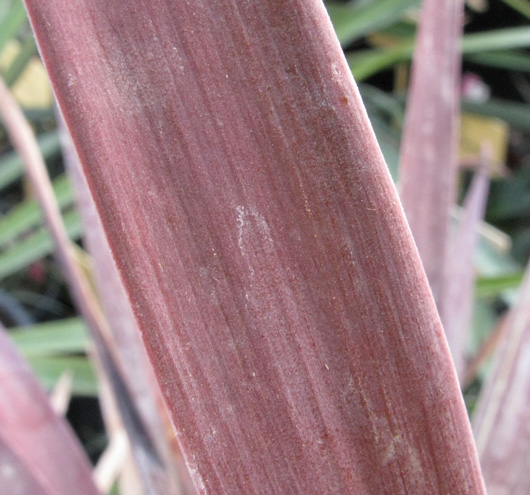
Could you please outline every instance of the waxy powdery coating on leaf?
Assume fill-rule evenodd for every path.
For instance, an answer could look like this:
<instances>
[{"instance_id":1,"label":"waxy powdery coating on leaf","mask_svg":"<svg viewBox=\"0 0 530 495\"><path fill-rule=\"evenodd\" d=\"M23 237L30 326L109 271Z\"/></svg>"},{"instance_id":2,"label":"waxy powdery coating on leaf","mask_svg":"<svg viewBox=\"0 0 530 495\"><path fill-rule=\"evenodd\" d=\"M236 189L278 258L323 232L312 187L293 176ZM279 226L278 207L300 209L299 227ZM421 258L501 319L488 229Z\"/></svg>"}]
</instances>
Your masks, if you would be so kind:
<instances>
[{"instance_id":1,"label":"waxy powdery coating on leaf","mask_svg":"<svg viewBox=\"0 0 530 495\"><path fill-rule=\"evenodd\" d=\"M39 45L98 209L193 478L200 493L225 494L484 493L467 418L436 311L394 189L356 89L322 3L318 1L130 1L43 1L26 1Z\"/></svg>"}]
</instances>

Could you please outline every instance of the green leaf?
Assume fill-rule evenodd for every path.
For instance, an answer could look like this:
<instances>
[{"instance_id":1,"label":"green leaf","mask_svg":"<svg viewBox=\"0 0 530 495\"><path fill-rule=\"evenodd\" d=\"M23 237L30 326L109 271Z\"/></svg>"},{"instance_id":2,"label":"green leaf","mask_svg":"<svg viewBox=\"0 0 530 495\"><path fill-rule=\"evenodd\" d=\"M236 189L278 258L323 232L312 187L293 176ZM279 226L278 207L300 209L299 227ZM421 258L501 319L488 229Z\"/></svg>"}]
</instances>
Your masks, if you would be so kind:
<instances>
[{"instance_id":1,"label":"green leaf","mask_svg":"<svg viewBox=\"0 0 530 495\"><path fill-rule=\"evenodd\" d=\"M0 52L3 50L8 41L16 35L21 26L26 20L26 15L23 3L19 0L15 0L11 5L9 11L0 24Z\"/></svg>"},{"instance_id":2,"label":"green leaf","mask_svg":"<svg viewBox=\"0 0 530 495\"><path fill-rule=\"evenodd\" d=\"M73 394L97 395L97 381L89 361L85 356L74 356L66 354L83 354L91 342L84 321L80 318L71 318L24 327L10 328L9 335L12 340L29 361L45 387L50 388L54 386L62 373L68 370L74 373Z\"/></svg>"},{"instance_id":3,"label":"green leaf","mask_svg":"<svg viewBox=\"0 0 530 495\"><path fill-rule=\"evenodd\" d=\"M492 50L496 51L501 50L519 48L524 48L530 46L530 27L518 27L516 28L511 28L495 30L471 34L464 36L462 47L464 54L480 53Z\"/></svg>"},{"instance_id":4,"label":"green leaf","mask_svg":"<svg viewBox=\"0 0 530 495\"><path fill-rule=\"evenodd\" d=\"M510 125L523 131L530 132L530 105L521 104L505 100L496 99L492 99L486 102L476 103L463 100L462 105L463 110L481 115L485 115L498 118L505 121Z\"/></svg>"},{"instance_id":5,"label":"green leaf","mask_svg":"<svg viewBox=\"0 0 530 495\"><path fill-rule=\"evenodd\" d=\"M36 228L42 225L42 213L37 201L33 199L29 199L18 205L8 214L0 220L0 248L4 248L11 243L13 243L20 234ZM63 209L72 205L74 201L74 194L67 176L63 174L54 181L54 190L59 206Z\"/></svg>"},{"instance_id":6,"label":"green leaf","mask_svg":"<svg viewBox=\"0 0 530 495\"><path fill-rule=\"evenodd\" d=\"M510 6L515 10L516 10L523 15L529 18L530 18L530 2L527 1L529 0L502 0L504 3Z\"/></svg>"},{"instance_id":7,"label":"green leaf","mask_svg":"<svg viewBox=\"0 0 530 495\"><path fill-rule=\"evenodd\" d=\"M402 61L410 60L414 49L414 42L410 40L391 48L383 50L379 49L372 49L359 52L355 52L346 56L349 65L356 80L361 81Z\"/></svg>"},{"instance_id":8,"label":"green leaf","mask_svg":"<svg viewBox=\"0 0 530 495\"><path fill-rule=\"evenodd\" d=\"M5 277L25 268L30 264L50 254L54 251L54 244L47 230L43 229L25 239L9 250L0 255L0 279ZM65 214L63 218L69 235L72 240L76 240L82 235L82 227L79 215L76 211L70 211Z\"/></svg>"},{"instance_id":9,"label":"green leaf","mask_svg":"<svg viewBox=\"0 0 530 495\"><path fill-rule=\"evenodd\" d=\"M514 289L520 286L525 272L521 271L515 273L494 277L482 277L477 279L476 290L477 296L486 297L496 296L508 289Z\"/></svg>"},{"instance_id":10,"label":"green leaf","mask_svg":"<svg viewBox=\"0 0 530 495\"><path fill-rule=\"evenodd\" d=\"M22 177L24 173L22 161L19 154L15 152L11 152L3 155L0 159L0 190L4 188ZM57 131L52 131L38 137L39 148L45 160L57 155L60 151L60 139Z\"/></svg>"},{"instance_id":11,"label":"green leaf","mask_svg":"<svg viewBox=\"0 0 530 495\"><path fill-rule=\"evenodd\" d=\"M410 60L414 50L414 40L410 39L398 45L388 49L372 49L347 55L347 59L351 69L357 81L363 80L382 70L386 69L402 61ZM464 55L493 51L527 47L530 46L530 28L526 27L511 28L466 35L463 39L462 50Z\"/></svg>"},{"instance_id":12,"label":"green leaf","mask_svg":"<svg viewBox=\"0 0 530 495\"><path fill-rule=\"evenodd\" d=\"M65 372L70 370L73 374L73 381L72 392L76 395L81 395L96 396L98 392L98 383L91 364L86 357L68 356L57 356L53 357L47 356L28 356L28 361L36 374L45 388L50 389L54 387L61 376Z\"/></svg>"},{"instance_id":13,"label":"green leaf","mask_svg":"<svg viewBox=\"0 0 530 495\"><path fill-rule=\"evenodd\" d=\"M37 48L33 37L29 36L24 42L18 54L5 72L4 80L7 85L11 87L16 82L27 66L29 62L37 53Z\"/></svg>"},{"instance_id":14,"label":"green leaf","mask_svg":"<svg viewBox=\"0 0 530 495\"><path fill-rule=\"evenodd\" d=\"M497 51L487 52L469 55L467 58L468 61L475 63L508 70L517 71L530 72L530 55L526 52L505 50L507 51Z\"/></svg>"},{"instance_id":15,"label":"green leaf","mask_svg":"<svg viewBox=\"0 0 530 495\"><path fill-rule=\"evenodd\" d=\"M11 338L24 355L29 356L84 353L87 347L90 343L90 339L84 321L80 318L67 319L33 325L26 327L18 327L10 329L9 334Z\"/></svg>"},{"instance_id":16,"label":"green leaf","mask_svg":"<svg viewBox=\"0 0 530 495\"><path fill-rule=\"evenodd\" d=\"M340 42L344 46L367 34L385 27L400 20L406 12L412 7L418 6L420 2L417 0L379 0L358 6L354 5L331 2L326 3L327 9Z\"/></svg>"}]
</instances>

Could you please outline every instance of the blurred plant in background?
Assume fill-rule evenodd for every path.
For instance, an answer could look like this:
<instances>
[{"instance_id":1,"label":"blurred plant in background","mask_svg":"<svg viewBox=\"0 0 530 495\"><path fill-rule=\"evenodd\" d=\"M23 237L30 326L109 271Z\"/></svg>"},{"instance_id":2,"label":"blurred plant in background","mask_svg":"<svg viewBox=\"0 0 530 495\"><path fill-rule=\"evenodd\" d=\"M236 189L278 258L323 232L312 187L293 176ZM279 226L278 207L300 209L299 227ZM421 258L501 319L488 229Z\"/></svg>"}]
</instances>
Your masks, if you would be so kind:
<instances>
[{"instance_id":1,"label":"blurred plant in background","mask_svg":"<svg viewBox=\"0 0 530 495\"><path fill-rule=\"evenodd\" d=\"M491 371L491 359L507 331L502 331L505 316L515 303L517 290L523 278L525 265L530 256L530 54L529 2L525 0L470 1L466 5L462 50L463 74L461 85L462 110L460 131L457 203L461 205L471 187L473 171L481 166L485 143L489 148L488 167L492 182L487 201L485 220L480 224L474 263L476 276L471 327L465 349L465 366L461 376L466 401L471 415L487 374ZM106 447L103 425L98 414L99 378L91 363L92 344L84 322L74 309L60 268L52 256L54 246L31 187L26 180L20 156L13 152L3 126L0 130L0 320L47 390L51 391L66 377L72 377L68 392L73 396L69 416L93 461L97 460ZM416 29L419 17L420 2L416 0L358 0L344 3L328 2L327 7L351 69L357 81L372 123L393 178L399 182L399 157ZM51 93L21 1L0 0L0 72L22 107L37 136L70 239L78 243L77 259L92 279L91 259L82 248L83 223L76 207L71 179L65 174ZM455 205L451 212L454 226L464 221L466 209ZM456 286L461 283L459 271L449 273Z\"/></svg>"}]
</instances>

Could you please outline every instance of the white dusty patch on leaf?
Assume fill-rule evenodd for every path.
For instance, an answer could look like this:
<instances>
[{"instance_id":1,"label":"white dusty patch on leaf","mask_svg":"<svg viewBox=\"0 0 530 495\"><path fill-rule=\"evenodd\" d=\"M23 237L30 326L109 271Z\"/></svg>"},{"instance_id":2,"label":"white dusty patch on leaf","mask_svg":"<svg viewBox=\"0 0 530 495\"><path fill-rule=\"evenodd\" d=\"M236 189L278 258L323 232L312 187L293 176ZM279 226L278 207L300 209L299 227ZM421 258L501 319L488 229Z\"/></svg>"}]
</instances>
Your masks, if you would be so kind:
<instances>
[{"instance_id":1,"label":"white dusty patch on leaf","mask_svg":"<svg viewBox=\"0 0 530 495\"><path fill-rule=\"evenodd\" d=\"M273 249L273 242L270 229L264 217L254 207L236 206L237 220L237 240L239 250L249 269L251 279L255 278L256 269L259 269L259 257L265 252L271 252Z\"/></svg>"}]
</instances>

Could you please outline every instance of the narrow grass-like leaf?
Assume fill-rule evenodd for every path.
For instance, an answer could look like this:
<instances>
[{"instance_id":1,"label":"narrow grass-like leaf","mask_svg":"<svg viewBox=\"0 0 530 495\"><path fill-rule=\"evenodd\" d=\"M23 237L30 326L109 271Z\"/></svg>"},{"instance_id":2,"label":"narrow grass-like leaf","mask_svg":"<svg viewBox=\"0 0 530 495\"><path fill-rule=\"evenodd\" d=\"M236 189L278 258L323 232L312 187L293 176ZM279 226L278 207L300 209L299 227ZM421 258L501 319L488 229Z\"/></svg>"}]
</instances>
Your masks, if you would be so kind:
<instances>
[{"instance_id":1,"label":"narrow grass-like leaf","mask_svg":"<svg viewBox=\"0 0 530 495\"><path fill-rule=\"evenodd\" d=\"M15 241L21 234L38 227L42 225L43 219L42 213L36 200L34 199L28 199L18 205L7 214L0 219L0 249L4 249ZM54 193L60 208L63 209L73 205L74 199L74 195L67 176L63 175L55 180L53 185Z\"/></svg>"},{"instance_id":2,"label":"narrow grass-like leaf","mask_svg":"<svg viewBox=\"0 0 530 495\"><path fill-rule=\"evenodd\" d=\"M416 50L413 65L401 151L399 178L400 195L405 213L417 246L435 299L439 305L443 298L444 272L446 266L451 210L456 197L456 140L458 129L460 62L458 47L463 13L463 1L453 1L425 0L422 9Z\"/></svg>"},{"instance_id":3,"label":"narrow grass-like leaf","mask_svg":"<svg viewBox=\"0 0 530 495\"><path fill-rule=\"evenodd\" d=\"M54 242L47 230L41 229L27 238L18 242L11 248L0 254L0 278L4 278L17 272L27 267L32 263L54 252ZM78 211L69 211L64 216L64 222L67 234L71 240L75 240L80 239L82 232L82 226Z\"/></svg>"},{"instance_id":4,"label":"narrow grass-like leaf","mask_svg":"<svg viewBox=\"0 0 530 495\"><path fill-rule=\"evenodd\" d=\"M528 427L528 414L530 399L530 369L528 365L528 355L530 351L530 269L527 268L518 303L513 307L508 318L506 333L491 373L484 385L473 419L474 432L486 483L489 493L501 495L524 495L530 491L530 479L528 475L528 458L530 446L530 435Z\"/></svg>"},{"instance_id":5,"label":"narrow grass-like leaf","mask_svg":"<svg viewBox=\"0 0 530 495\"><path fill-rule=\"evenodd\" d=\"M410 60L414 51L414 44L413 40L409 40L393 47L388 49L373 49L347 54L347 60L350 68L354 76L357 81L362 81L381 71L386 69L400 62Z\"/></svg>"},{"instance_id":6,"label":"narrow grass-like leaf","mask_svg":"<svg viewBox=\"0 0 530 495\"><path fill-rule=\"evenodd\" d=\"M4 188L20 178L23 174L23 165L20 157L17 152L4 153L0 159L0 190ZM38 141L39 148L43 157L45 160L55 155L57 155L60 150L59 138L57 132L53 131L39 136Z\"/></svg>"},{"instance_id":7,"label":"narrow grass-like leaf","mask_svg":"<svg viewBox=\"0 0 530 495\"><path fill-rule=\"evenodd\" d=\"M480 297L489 297L496 296L501 292L507 289L514 289L520 286L523 278L523 274L519 272L512 274L494 277L480 277L477 281L476 294Z\"/></svg>"},{"instance_id":8,"label":"narrow grass-like leaf","mask_svg":"<svg viewBox=\"0 0 530 495\"><path fill-rule=\"evenodd\" d=\"M384 50L378 49L367 50L350 54L347 57L351 69L357 81L366 79L371 76L400 62L410 60L414 51L414 40L403 40L403 42L393 47ZM526 48L530 46L530 28L526 27L511 28L464 35L461 47L463 55L472 54L477 54L485 52L521 48Z\"/></svg>"},{"instance_id":9,"label":"narrow grass-like leaf","mask_svg":"<svg viewBox=\"0 0 530 495\"><path fill-rule=\"evenodd\" d=\"M22 353L27 356L34 355L54 355L66 353L83 353L87 350L90 340L87 332L86 325L81 318L72 318L57 321L38 324L27 327L22 327L10 329L10 337Z\"/></svg>"},{"instance_id":10,"label":"narrow grass-like leaf","mask_svg":"<svg viewBox=\"0 0 530 495\"><path fill-rule=\"evenodd\" d=\"M530 27L519 27L502 29L470 34L464 37L462 43L462 49L464 54L470 54L486 52L493 50L500 50L522 48L526 48L530 46Z\"/></svg>"},{"instance_id":11,"label":"narrow grass-like leaf","mask_svg":"<svg viewBox=\"0 0 530 495\"><path fill-rule=\"evenodd\" d=\"M259 2L84 2L29 0L27 5L38 42L87 178L191 472L199 492L234 495L251 493L334 494L424 492L445 493L484 493L463 403L432 298L393 186L325 9L321 1Z\"/></svg>"},{"instance_id":12,"label":"narrow grass-like leaf","mask_svg":"<svg viewBox=\"0 0 530 495\"><path fill-rule=\"evenodd\" d=\"M37 48L33 37L29 36L22 45L19 52L6 71L4 77L5 83L10 87L16 82L27 66L30 60L37 55Z\"/></svg>"},{"instance_id":13,"label":"narrow grass-like leaf","mask_svg":"<svg viewBox=\"0 0 530 495\"><path fill-rule=\"evenodd\" d=\"M464 101L462 106L464 110L481 115L486 115L500 118L512 126L522 131L530 132L530 105L504 100L496 99L492 99L486 102L480 103L468 101Z\"/></svg>"},{"instance_id":14,"label":"narrow grass-like leaf","mask_svg":"<svg viewBox=\"0 0 530 495\"><path fill-rule=\"evenodd\" d=\"M526 27L490 31L482 33L469 34L463 37L462 46L462 52L469 60L498 66L515 70L527 70L528 62L528 55L514 51L503 51L518 48L527 48L530 44L530 29ZM354 52L347 56L351 68L357 80L362 80L388 67L411 58L414 50L413 40L404 40L401 44L385 50L377 49Z\"/></svg>"},{"instance_id":15,"label":"narrow grass-like leaf","mask_svg":"<svg viewBox=\"0 0 530 495\"><path fill-rule=\"evenodd\" d=\"M3 50L7 42L16 35L22 24L26 21L26 17L24 9L24 3L20 0L12 1L8 12L0 24L0 53Z\"/></svg>"},{"instance_id":16,"label":"narrow grass-like leaf","mask_svg":"<svg viewBox=\"0 0 530 495\"><path fill-rule=\"evenodd\" d=\"M527 0L501 0L505 3L522 14L529 18L530 18L530 2Z\"/></svg>"},{"instance_id":17,"label":"narrow grass-like leaf","mask_svg":"<svg viewBox=\"0 0 530 495\"><path fill-rule=\"evenodd\" d=\"M6 452L10 452L12 459L17 458L24 468L45 491L34 492L45 495L70 495L75 492L90 495L97 495L97 490L92 480L90 465L82 449L64 419L54 413L44 392L40 387L27 364L20 357L6 335L4 329L0 328L0 454L3 458ZM17 493L15 489L20 480L4 478L2 488L5 493Z\"/></svg>"},{"instance_id":18,"label":"narrow grass-like leaf","mask_svg":"<svg viewBox=\"0 0 530 495\"><path fill-rule=\"evenodd\" d=\"M508 50L510 51L493 51L469 55L466 59L471 62L507 70L515 71L530 72L530 55L526 52Z\"/></svg>"},{"instance_id":19,"label":"narrow grass-like leaf","mask_svg":"<svg viewBox=\"0 0 530 495\"><path fill-rule=\"evenodd\" d=\"M420 0L378 0L358 6L353 4L347 4L332 2L327 2L326 7L335 29L338 39L344 47L357 39L375 30L383 28L400 20L407 11L420 4Z\"/></svg>"},{"instance_id":20,"label":"narrow grass-like leaf","mask_svg":"<svg viewBox=\"0 0 530 495\"><path fill-rule=\"evenodd\" d=\"M94 371L93 366L89 359L83 356L77 356L59 355L55 356L37 355L29 354L27 359L33 371L38 377L40 382L46 389L51 390L56 386L60 378L66 371L72 373L72 394L77 395L96 397L99 391L99 386L98 379Z\"/></svg>"}]
</instances>

